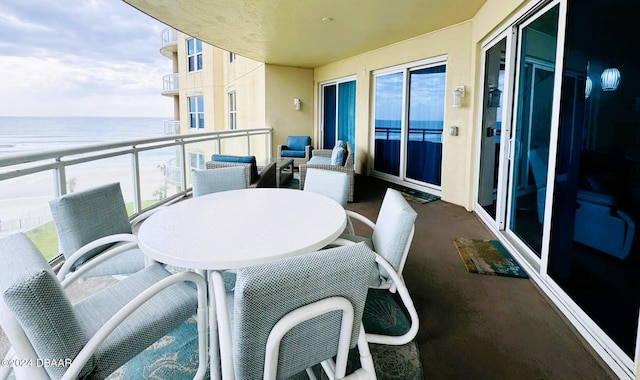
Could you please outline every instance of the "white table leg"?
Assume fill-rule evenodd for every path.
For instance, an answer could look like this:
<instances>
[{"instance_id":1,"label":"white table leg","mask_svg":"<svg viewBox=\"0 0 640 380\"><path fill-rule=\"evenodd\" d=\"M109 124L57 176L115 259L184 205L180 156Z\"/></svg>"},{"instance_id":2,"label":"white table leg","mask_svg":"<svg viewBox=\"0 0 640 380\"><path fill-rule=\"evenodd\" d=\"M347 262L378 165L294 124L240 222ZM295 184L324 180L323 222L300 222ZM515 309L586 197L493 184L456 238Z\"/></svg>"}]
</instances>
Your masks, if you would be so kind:
<instances>
[{"instance_id":1,"label":"white table leg","mask_svg":"<svg viewBox=\"0 0 640 380\"><path fill-rule=\"evenodd\" d=\"M234 372L232 354L232 342L228 312L226 302L226 295L222 273L217 271L211 271L211 281L213 290L215 295L215 299L217 316L217 322L219 327L218 332L220 359L223 379L235 379Z\"/></svg>"},{"instance_id":2,"label":"white table leg","mask_svg":"<svg viewBox=\"0 0 640 380\"><path fill-rule=\"evenodd\" d=\"M210 378L213 380L221 380L220 368L219 345L218 332L217 315L216 317L215 295L212 277L212 272L207 271L206 275L208 286L209 310L209 343L210 365L209 364L210 372Z\"/></svg>"}]
</instances>

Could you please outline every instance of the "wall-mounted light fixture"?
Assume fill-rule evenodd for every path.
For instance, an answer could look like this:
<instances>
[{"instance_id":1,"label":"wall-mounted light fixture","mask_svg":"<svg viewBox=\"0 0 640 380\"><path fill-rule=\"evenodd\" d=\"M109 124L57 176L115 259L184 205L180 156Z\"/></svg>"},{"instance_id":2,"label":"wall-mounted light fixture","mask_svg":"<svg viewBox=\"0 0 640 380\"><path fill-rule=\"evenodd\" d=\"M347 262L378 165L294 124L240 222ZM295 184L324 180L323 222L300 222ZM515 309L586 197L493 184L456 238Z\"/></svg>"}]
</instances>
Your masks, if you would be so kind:
<instances>
[{"instance_id":1,"label":"wall-mounted light fixture","mask_svg":"<svg viewBox=\"0 0 640 380\"><path fill-rule=\"evenodd\" d=\"M465 88L465 86L457 86L453 89L452 93L453 97L452 102L452 107L456 108L461 107L462 103L462 98L464 98Z\"/></svg>"},{"instance_id":2,"label":"wall-mounted light fixture","mask_svg":"<svg viewBox=\"0 0 640 380\"><path fill-rule=\"evenodd\" d=\"M601 85L603 91L615 91L619 85L621 76L620 75L620 71L616 68L606 68L601 75Z\"/></svg>"},{"instance_id":3,"label":"wall-mounted light fixture","mask_svg":"<svg viewBox=\"0 0 640 380\"><path fill-rule=\"evenodd\" d=\"M294 98L294 108L297 112L298 111L301 109L301 100L298 98Z\"/></svg>"}]
</instances>

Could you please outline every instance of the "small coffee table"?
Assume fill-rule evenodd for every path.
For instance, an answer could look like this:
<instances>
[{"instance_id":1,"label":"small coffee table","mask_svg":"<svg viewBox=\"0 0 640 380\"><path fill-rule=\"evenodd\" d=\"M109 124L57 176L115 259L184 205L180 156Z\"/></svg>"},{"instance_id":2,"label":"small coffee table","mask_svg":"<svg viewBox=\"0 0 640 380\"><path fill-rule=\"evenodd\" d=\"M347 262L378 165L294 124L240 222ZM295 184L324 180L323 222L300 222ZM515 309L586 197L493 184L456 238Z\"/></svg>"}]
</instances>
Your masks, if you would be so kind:
<instances>
[{"instance_id":1,"label":"small coffee table","mask_svg":"<svg viewBox=\"0 0 640 380\"><path fill-rule=\"evenodd\" d=\"M257 165L263 167L273 162L277 163L276 164L276 183L277 187L281 187L287 183L293 178L294 168L294 160L290 158L276 157L270 157Z\"/></svg>"}]
</instances>

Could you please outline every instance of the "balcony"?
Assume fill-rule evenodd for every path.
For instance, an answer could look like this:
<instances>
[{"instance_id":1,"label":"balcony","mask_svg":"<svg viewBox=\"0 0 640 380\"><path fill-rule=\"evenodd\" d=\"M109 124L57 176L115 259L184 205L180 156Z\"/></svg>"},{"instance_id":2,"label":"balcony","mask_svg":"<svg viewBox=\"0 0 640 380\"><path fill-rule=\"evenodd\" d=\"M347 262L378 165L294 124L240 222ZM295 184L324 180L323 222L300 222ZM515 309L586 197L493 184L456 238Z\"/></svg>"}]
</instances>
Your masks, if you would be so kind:
<instances>
[{"instance_id":1,"label":"balcony","mask_svg":"<svg viewBox=\"0 0 640 380\"><path fill-rule=\"evenodd\" d=\"M166 57L172 59L174 54L177 53L177 33L175 29L169 27L164 29L161 33L161 41L160 53Z\"/></svg>"},{"instance_id":2,"label":"balcony","mask_svg":"<svg viewBox=\"0 0 640 380\"><path fill-rule=\"evenodd\" d=\"M172 120L165 120L163 124L164 134L167 135L175 135L180 134L180 121Z\"/></svg>"},{"instance_id":3,"label":"balcony","mask_svg":"<svg viewBox=\"0 0 640 380\"><path fill-rule=\"evenodd\" d=\"M162 95L167 96L173 96L178 95L179 91L179 73L174 73L163 76L163 86Z\"/></svg>"}]
</instances>

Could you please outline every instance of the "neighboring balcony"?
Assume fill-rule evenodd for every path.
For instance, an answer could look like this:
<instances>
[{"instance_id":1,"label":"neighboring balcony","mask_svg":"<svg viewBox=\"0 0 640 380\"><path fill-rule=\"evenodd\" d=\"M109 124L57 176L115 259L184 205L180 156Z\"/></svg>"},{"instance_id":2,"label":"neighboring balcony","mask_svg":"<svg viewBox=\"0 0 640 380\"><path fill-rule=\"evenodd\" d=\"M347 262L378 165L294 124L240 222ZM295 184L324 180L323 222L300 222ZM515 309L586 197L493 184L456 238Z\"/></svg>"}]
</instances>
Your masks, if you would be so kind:
<instances>
[{"instance_id":1,"label":"neighboring balcony","mask_svg":"<svg viewBox=\"0 0 640 380\"><path fill-rule=\"evenodd\" d=\"M164 134L167 135L175 135L180 134L180 121L172 120L165 120L164 123Z\"/></svg>"},{"instance_id":2,"label":"neighboring balcony","mask_svg":"<svg viewBox=\"0 0 640 380\"><path fill-rule=\"evenodd\" d=\"M161 33L161 41L162 39L160 50L161 54L168 58L172 58L173 54L177 52L177 33L175 29L169 27L164 29Z\"/></svg>"},{"instance_id":3,"label":"neighboring balcony","mask_svg":"<svg viewBox=\"0 0 640 380\"><path fill-rule=\"evenodd\" d=\"M171 96L178 95L179 89L179 73L172 73L174 74L165 75L163 78L163 86L162 95Z\"/></svg>"}]
</instances>

